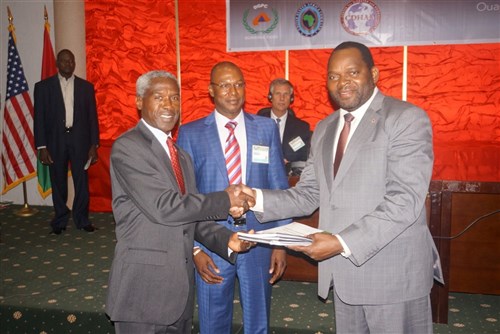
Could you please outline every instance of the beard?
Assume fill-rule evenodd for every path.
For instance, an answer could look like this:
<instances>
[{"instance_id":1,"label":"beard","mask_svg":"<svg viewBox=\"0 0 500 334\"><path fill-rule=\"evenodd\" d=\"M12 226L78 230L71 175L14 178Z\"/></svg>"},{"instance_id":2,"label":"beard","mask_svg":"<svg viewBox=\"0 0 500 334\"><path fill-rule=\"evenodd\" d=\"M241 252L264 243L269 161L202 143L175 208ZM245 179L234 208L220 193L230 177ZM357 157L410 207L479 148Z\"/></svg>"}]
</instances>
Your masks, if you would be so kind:
<instances>
[{"instance_id":1,"label":"beard","mask_svg":"<svg viewBox=\"0 0 500 334\"><path fill-rule=\"evenodd\" d=\"M336 106L343 109L347 111L353 111L357 109L362 106L365 102L369 100L373 93L374 86L369 88L367 87L362 90L351 90L351 96L347 98L343 97L342 96L339 91L329 91L329 95L332 100Z\"/></svg>"}]
</instances>

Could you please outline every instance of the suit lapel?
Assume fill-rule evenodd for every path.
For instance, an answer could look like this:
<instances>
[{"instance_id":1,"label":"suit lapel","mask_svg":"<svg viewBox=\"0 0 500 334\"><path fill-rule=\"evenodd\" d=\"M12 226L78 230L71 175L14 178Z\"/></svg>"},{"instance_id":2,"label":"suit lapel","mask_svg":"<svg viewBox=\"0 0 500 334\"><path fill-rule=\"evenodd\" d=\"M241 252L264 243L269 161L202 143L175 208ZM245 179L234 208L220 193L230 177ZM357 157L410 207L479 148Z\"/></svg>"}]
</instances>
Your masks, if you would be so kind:
<instances>
[{"instance_id":1,"label":"suit lapel","mask_svg":"<svg viewBox=\"0 0 500 334\"><path fill-rule=\"evenodd\" d=\"M187 192L195 192L193 188L195 179L189 175L190 171L189 164L189 157L188 157L186 152L181 149L177 144L175 144L175 148L176 148L180 166L181 166L182 174L185 186L186 193ZM171 166L172 170L173 175L174 173L173 168Z\"/></svg>"},{"instance_id":2,"label":"suit lapel","mask_svg":"<svg viewBox=\"0 0 500 334\"><path fill-rule=\"evenodd\" d=\"M55 96L54 100L56 104L57 105L53 106L58 115L57 114L57 119L60 120L64 120L66 119L65 110L64 98L63 98L61 86L58 75L56 73L56 75L51 78L53 78L51 83L52 87L51 91L52 91Z\"/></svg>"},{"instance_id":3,"label":"suit lapel","mask_svg":"<svg viewBox=\"0 0 500 334\"><path fill-rule=\"evenodd\" d=\"M349 142L345 152L334 182L334 187L339 183L348 172L352 163L356 158L360 150L367 141L372 137L375 130L377 128L380 117L378 112L381 108L383 97L382 93L378 93L368 108L360 123L356 129Z\"/></svg>"},{"instance_id":4,"label":"suit lapel","mask_svg":"<svg viewBox=\"0 0 500 334\"><path fill-rule=\"evenodd\" d=\"M205 132L200 139L205 141L204 145L208 146L207 147L207 152L214 160L218 170L223 175L227 178L227 170L226 168L224 152L220 144L220 140L218 132L217 125L215 119L215 111L205 118ZM229 180L226 181L229 183Z\"/></svg>"},{"instance_id":5,"label":"suit lapel","mask_svg":"<svg viewBox=\"0 0 500 334\"><path fill-rule=\"evenodd\" d=\"M333 147L335 136L338 126L339 116L340 114L337 110L332 116L331 120L325 129L325 134L323 138L322 148L323 168L328 189L332 189L333 175Z\"/></svg>"},{"instance_id":6,"label":"suit lapel","mask_svg":"<svg viewBox=\"0 0 500 334\"><path fill-rule=\"evenodd\" d=\"M253 145L261 145L265 143L259 139L260 135L260 131L255 121L253 116L247 113L244 113L245 123L245 127L247 142L247 151L246 174L246 179L244 183L247 184L250 179L252 171L252 151Z\"/></svg>"},{"instance_id":7,"label":"suit lapel","mask_svg":"<svg viewBox=\"0 0 500 334\"><path fill-rule=\"evenodd\" d=\"M294 119L293 121L292 116L289 112L285 124L283 136L282 145L283 152L284 151L288 148L288 142L292 140L294 123L293 125Z\"/></svg>"},{"instance_id":8,"label":"suit lapel","mask_svg":"<svg viewBox=\"0 0 500 334\"><path fill-rule=\"evenodd\" d=\"M150 144L151 150L158 161L158 164L162 169L169 179L172 184L176 185L178 190L178 185L175 176L170 159L169 158L163 147L147 127L140 121L137 126L138 131L142 133L142 134ZM184 175L186 161L184 158L184 163L181 162L181 167ZM186 180L185 176L183 180Z\"/></svg>"},{"instance_id":9,"label":"suit lapel","mask_svg":"<svg viewBox=\"0 0 500 334\"><path fill-rule=\"evenodd\" d=\"M73 106L74 114L75 114L77 110L77 106L81 105L80 104L80 101L82 97L81 94L82 90L81 87L81 83L78 77L75 76L74 81L74 102Z\"/></svg>"},{"instance_id":10,"label":"suit lapel","mask_svg":"<svg viewBox=\"0 0 500 334\"><path fill-rule=\"evenodd\" d=\"M247 138L247 159L246 176L246 180L244 180L244 184L248 184L248 180L250 180L250 176L252 172L252 146L258 142L258 133L259 129L255 123L252 117L246 113L244 113L245 121L245 130Z\"/></svg>"}]
</instances>

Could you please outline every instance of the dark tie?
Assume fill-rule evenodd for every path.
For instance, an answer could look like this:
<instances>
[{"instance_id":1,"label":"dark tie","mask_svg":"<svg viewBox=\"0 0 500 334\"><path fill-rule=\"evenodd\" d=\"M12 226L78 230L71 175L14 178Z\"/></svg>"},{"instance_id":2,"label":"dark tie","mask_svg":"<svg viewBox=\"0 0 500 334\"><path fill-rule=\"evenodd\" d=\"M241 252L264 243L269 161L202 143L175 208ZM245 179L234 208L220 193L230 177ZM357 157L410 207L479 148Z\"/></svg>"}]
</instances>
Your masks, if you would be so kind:
<instances>
[{"instance_id":1,"label":"dark tie","mask_svg":"<svg viewBox=\"0 0 500 334\"><path fill-rule=\"evenodd\" d=\"M345 149L350 130L351 123L354 118L350 113L348 113L344 115L345 122L338 141L337 148L334 161L334 177L335 177L341 162Z\"/></svg>"},{"instance_id":2,"label":"dark tie","mask_svg":"<svg viewBox=\"0 0 500 334\"><path fill-rule=\"evenodd\" d=\"M183 176L178 156L177 151L174 145L174 141L169 137L167 140L167 145L169 149L171 162L174 172L181 194L185 194L185 185L184 183Z\"/></svg>"},{"instance_id":3,"label":"dark tie","mask_svg":"<svg viewBox=\"0 0 500 334\"><path fill-rule=\"evenodd\" d=\"M224 126L229 130L229 134L226 141L225 146L225 156L226 166L228 174L229 184L237 184L241 183L242 178L241 173L241 163L240 148L234 133L234 131L237 125L237 122L229 122Z\"/></svg>"}]
</instances>

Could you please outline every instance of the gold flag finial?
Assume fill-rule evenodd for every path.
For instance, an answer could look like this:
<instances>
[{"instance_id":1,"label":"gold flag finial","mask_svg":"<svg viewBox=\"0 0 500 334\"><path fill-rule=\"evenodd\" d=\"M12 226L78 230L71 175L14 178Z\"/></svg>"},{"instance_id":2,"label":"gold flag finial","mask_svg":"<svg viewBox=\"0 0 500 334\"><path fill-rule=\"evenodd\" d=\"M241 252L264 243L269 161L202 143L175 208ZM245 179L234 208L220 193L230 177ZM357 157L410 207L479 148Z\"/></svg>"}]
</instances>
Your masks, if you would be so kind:
<instances>
[{"instance_id":1,"label":"gold flag finial","mask_svg":"<svg viewBox=\"0 0 500 334\"><path fill-rule=\"evenodd\" d=\"M45 29L47 29L47 31L50 31L50 25L48 17L48 13L45 4L44 7L44 15L45 25Z\"/></svg>"},{"instance_id":2,"label":"gold flag finial","mask_svg":"<svg viewBox=\"0 0 500 334\"><path fill-rule=\"evenodd\" d=\"M12 36L14 43L16 43L15 28L13 22L13 17L10 9L8 5L7 7L8 15L8 19L9 23L8 28L9 32L13 35Z\"/></svg>"},{"instance_id":3,"label":"gold flag finial","mask_svg":"<svg viewBox=\"0 0 500 334\"><path fill-rule=\"evenodd\" d=\"M11 13L11 11L9 7L10 6L7 6L8 16L9 25L10 24L14 23L13 22L13 17Z\"/></svg>"}]
</instances>

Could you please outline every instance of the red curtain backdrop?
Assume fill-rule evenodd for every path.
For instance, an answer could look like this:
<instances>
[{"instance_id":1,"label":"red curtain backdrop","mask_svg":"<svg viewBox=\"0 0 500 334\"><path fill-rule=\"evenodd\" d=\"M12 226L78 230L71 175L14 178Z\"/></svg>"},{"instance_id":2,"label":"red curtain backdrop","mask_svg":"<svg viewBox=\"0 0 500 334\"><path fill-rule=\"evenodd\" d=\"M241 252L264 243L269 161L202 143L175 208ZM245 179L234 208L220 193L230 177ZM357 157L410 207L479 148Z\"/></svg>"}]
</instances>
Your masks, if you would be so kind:
<instances>
[{"instance_id":1,"label":"red curtain backdrop","mask_svg":"<svg viewBox=\"0 0 500 334\"><path fill-rule=\"evenodd\" d=\"M433 180L500 181L500 43L490 44L464 45L408 46L408 100L426 110L432 120L434 132L435 160ZM112 143L121 133L134 126L139 118L135 105L135 81L140 74L153 69L164 69L177 75L177 57L174 1L142 2L128 0L103 2L87 0L85 6L87 46L87 78L96 85L96 89L102 145L99 151L100 162L90 169L91 211L111 211L111 193L109 175L109 156ZM215 108L208 94L210 70L218 61L229 60L240 66L247 82L245 110L253 113L270 104L267 100L268 86L272 79L285 76L285 51L227 53L226 48L226 15L225 0L178 1L179 45L182 99L182 123L189 122L208 115ZM295 87L295 100L292 106L299 117L309 122L312 128L333 111L326 88L326 64L332 49L289 51L289 78ZM372 49L375 61L381 72L379 87L386 94L402 98L403 47L380 47Z\"/></svg>"},{"instance_id":2,"label":"red curtain backdrop","mask_svg":"<svg viewBox=\"0 0 500 334\"><path fill-rule=\"evenodd\" d=\"M482 181L500 182L500 43L495 44L427 46L409 48L408 63L408 100L420 106L428 112L433 124L435 160L433 178L439 180Z\"/></svg>"}]
</instances>

